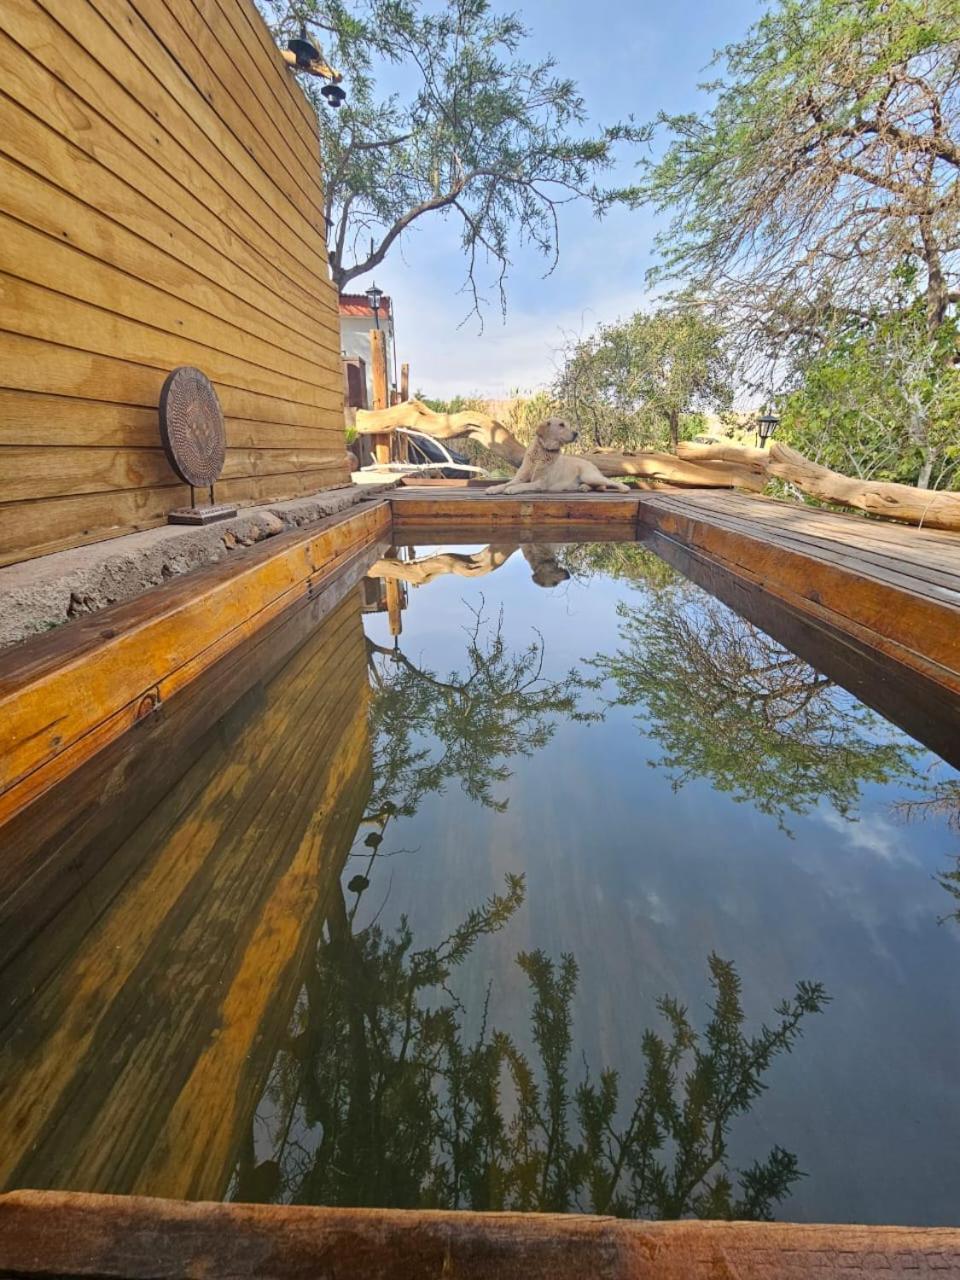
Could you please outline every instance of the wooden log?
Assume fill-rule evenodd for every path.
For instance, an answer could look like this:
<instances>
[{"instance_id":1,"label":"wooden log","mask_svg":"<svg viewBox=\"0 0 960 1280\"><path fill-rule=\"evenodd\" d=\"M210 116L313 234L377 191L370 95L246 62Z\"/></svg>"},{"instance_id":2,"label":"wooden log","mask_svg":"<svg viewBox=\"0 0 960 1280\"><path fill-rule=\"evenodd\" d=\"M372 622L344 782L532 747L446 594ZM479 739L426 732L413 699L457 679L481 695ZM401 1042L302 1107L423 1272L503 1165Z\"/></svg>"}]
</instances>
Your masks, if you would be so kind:
<instances>
[{"instance_id":1,"label":"wooden log","mask_svg":"<svg viewBox=\"0 0 960 1280\"><path fill-rule=\"evenodd\" d=\"M322 1274L352 1280L377 1276L409 1280L450 1275L466 1280L505 1276L518 1280L695 1280L723 1276L752 1280L882 1274L890 1280L902 1274L957 1273L960 1268L960 1231L955 1229L767 1223L683 1222L635 1222L577 1215L345 1209L203 1203L52 1192L20 1191L0 1197L0 1270L19 1276L95 1276L102 1280L178 1280L209 1275L213 1258L217 1273L237 1278L269 1275L276 1280L302 1280Z\"/></svg>"},{"instance_id":2,"label":"wooden log","mask_svg":"<svg viewBox=\"0 0 960 1280\"><path fill-rule=\"evenodd\" d=\"M811 460L782 442L773 442L769 450L732 445L700 445L682 442L677 448L680 458L723 462L752 467L758 472L790 482L817 499L857 509L878 517L930 528L960 531L960 493L920 488L899 483L864 480L846 476Z\"/></svg>"},{"instance_id":3,"label":"wooden log","mask_svg":"<svg viewBox=\"0 0 960 1280\"><path fill-rule=\"evenodd\" d=\"M442 553L407 562L393 559L380 559L371 566L367 573L368 577L385 579L389 585L399 581L418 586L425 585L438 577L450 574L466 578L485 576L501 567L517 550L518 543L492 544L475 554Z\"/></svg>"},{"instance_id":4,"label":"wooden log","mask_svg":"<svg viewBox=\"0 0 960 1280\"><path fill-rule=\"evenodd\" d=\"M489 415L477 410L466 410L451 414L440 414L429 409L422 401L412 399L384 410L358 410L356 417L356 430L362 434L375 434L389 432L399 426L417 430L442 440L468 436L514 466L519 466L526 448L504 426Z\"/></svg>"},{"instance_id":5,"label":"wooden log","mask_svg":"<svg viewBox=\"0 0 960 1280\"><path fill-rule=\"evenodd\" d=\"M387 432L399 426L414 429L444 440L464 436L475 440L510 465L518 467L524 458L525 447L502 423L479 410L466 410L451 414L438 414L418 400L413 399L382 411L357 411L356 431L367 434ZM630 476L667 483L698 487L734 487L756 490L762 489L763 481L750 467L728 462L695 463L681 460L670 454L652 452L629 454L610 451L598 451L583 455L608 476Z\"/></svg>"},{"instance_id":6,"label":"wooden log","mask_svg":"<svg viewBox=\"0 0 960 1280\"><path fill-rule=\"evenodd\" d=\"M374 412L386 410L389 404L389 398L385 336L383 330L375 329L369 332L371 356L372 387ZM376 462L380 465L388 465L391 459L390 434L385 432L377 432L374 437L373 443Z\"/></svg>"},{"instance_id":7,"label":"wooden log","mask_svg":"<svg viewBox=\"0 0 960 1280\"><path fill-rule=\"evenodd\" d=\"M720 461L752 466L756 470L765 472L771 456L766 449L723 443L709 444L681 441L677 447L677 456L685 460L704 461Z\"/></svg>"},{"instance_id":8,"label":"wooden log","mask_svg":"<svg viewBox=\"0 0 960 1280\"><path fill-rule=\"evenodd\" d=\"M776 441L770 448L769 474L793 483L816 498L856 508L878 516L925 527L960 531L960 493L930 490L898 483L861 480L845 476L810 460L788 446Z\"/></svg>"}]
</instances>

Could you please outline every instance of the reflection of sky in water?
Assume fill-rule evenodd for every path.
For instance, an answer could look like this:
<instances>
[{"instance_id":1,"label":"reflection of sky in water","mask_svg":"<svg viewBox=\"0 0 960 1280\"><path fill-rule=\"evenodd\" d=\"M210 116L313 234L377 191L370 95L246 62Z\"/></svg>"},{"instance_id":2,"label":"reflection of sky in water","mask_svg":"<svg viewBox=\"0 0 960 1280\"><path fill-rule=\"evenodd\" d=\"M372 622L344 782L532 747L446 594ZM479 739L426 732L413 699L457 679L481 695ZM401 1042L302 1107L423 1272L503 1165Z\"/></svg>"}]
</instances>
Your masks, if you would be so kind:
<instances>
[{"instance_id":1,"label":"reflection of sky in water","mask_svg":"<svg viewBox=\"0 0 960 1280\"><path fill-rule=\"evenodd\" d=\"M356 924L378 912L388 930L406 912L419 946L431 945L514 870L527 875L527 902L503 933L483 940L455 982L469 1009L479 1009L487 982L492 981L491 1021L525 1041L529 1003L525 981L512 962L518 950L572 951L580 964L574 1061L621 1069L624 1097L635 1085L640 1031L656 1021L655 998L669 992L688 1004L697 1026L705 1023L706 957L711 949L737 964L747 1011L754 1026L803 978L824 982L833 1002L811 1019L793 1056L778 1059L768 1077L770 1089L732 1129L732 1167L743 1166L777 1142L795 1152L807 1175L778 1213L794 1220L955 1223L960 1182L960 1092L955 1075L960 1052L960 924L937 922L953 904L933 877L960 847L942 819L904 825L891 810L905 786L867 784L851 822L823 803L803 816L787 815L787 832L772 818L696 779L674 792L664 771L650 766L662 749L644 737L641 708L614 707L603 724L559 723L552 741L532 758L511 760L512 779L495 790L510 801L505 814L471 803L454 778L443 793L426 796L414 818L392 821L383 850L412 850L376 866ZM530 582L530 568L518 553L496 574L474 581L448 577L411 591L401 643L407 658L442 675L462 665L467 609L484 598L489 618L503 605L505 641L521 647L538 627L546 640L545 676L559 677L575 663L618 648L617 601L643 606L643 588L599 577L542 591ZM370 638L389 645L385 614L366 618ZM933 759L922 755L914 762L924 776ZM941 765L935 777L955 776Z\"/></svg>"}]
</instances>

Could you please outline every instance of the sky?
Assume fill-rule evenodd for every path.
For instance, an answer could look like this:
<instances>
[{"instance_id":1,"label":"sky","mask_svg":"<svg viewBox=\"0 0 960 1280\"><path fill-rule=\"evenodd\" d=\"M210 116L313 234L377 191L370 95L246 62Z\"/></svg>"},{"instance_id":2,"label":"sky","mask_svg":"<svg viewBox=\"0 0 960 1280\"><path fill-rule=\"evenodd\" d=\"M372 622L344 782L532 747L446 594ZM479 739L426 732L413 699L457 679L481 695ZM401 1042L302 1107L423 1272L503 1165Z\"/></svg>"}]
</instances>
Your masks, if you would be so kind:
<instances>
[{"instance_id":1,"label":"sky","mask_svg":"<svg viewBox=\"0 0 960 1280\"><path fill-rule=\"evenodd\" d=\"M534 249L514 245L507 283L508 312L502 320L492 267L487 279L491 286L483 333L464 291L465 263L459 248L457 223L434 216L423 217L375 273L376 283L394 298L399 360L411 363L411 387L431 397L448 398L458 394L504 399L518 391L528 393L550 382L565 338L589 334L598 324L629 315L650 299L644 282L659 224L650 211L617 210L598 221L584 202L560 209L560 258L556 269L544 279L545 261ZM715 50L740 37L763 10L757 0L668 0L667 4L640 0L520 0L502 0L499 9L518 9L532 34L526 50L530 60L551 51L561 73L578 81L594 127L633 115L638 122L651 121L659 110L678 112L701 108L707 100L697 86L713 74L708 68ZM618 168L602 176L604 186L634 181L633 160L624 149ZM368 288L370 277L351 282L351 292Z\"/></svg>"}]
</instances>

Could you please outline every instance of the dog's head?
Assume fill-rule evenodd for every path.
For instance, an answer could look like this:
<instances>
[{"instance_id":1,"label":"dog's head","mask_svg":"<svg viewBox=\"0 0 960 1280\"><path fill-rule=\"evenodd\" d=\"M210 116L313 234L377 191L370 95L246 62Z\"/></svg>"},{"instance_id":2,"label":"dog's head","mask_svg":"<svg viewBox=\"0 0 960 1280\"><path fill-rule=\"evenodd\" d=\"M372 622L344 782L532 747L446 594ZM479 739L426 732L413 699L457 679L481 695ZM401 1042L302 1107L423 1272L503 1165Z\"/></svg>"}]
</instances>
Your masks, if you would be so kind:
<instances>
[{"instance_id":1,"label":"dog's head","mask_svg":"<svg viewBox=\"0 0 960 1280\"><path fill-rule=\"evenodd\" d=\"M570 579L571 574L554 560L548 560L537 565L532 574L532 579L536 585L546 588L553 588Z\"/></svg>"},{"instance_id":2,"label":"dog's head","mask_svg":"<svg viewBox=\"0 0 960 1280\"><path fill-rule=\"evenodd\" d=\"M537 427L536 434L542 446L550 452L559 451L563 445L576 440L579 432L563 418L551 417L544 421Z\"/></svg>"}]
</instances>

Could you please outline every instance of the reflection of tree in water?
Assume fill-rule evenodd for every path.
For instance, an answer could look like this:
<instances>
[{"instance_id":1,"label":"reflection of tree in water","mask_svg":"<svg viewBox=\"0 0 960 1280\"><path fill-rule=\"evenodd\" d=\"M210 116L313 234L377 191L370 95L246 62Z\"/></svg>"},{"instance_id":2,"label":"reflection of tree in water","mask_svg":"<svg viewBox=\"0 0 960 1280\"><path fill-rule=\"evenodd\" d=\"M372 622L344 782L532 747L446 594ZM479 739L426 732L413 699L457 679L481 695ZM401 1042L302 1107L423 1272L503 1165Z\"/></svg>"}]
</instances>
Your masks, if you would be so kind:
<instances>
[{"instance_id":1,"label":"reflection of tree in water","mask_svg":"<svg viewBox=\"0 0 960 1280\"><path fill-rule=\"evenodd\" d=\"M927 778L919 796L899 802L893 806L895 815L903 822L914 822L942 819L951 833L960 834L960 778ZM954 900L956 905L946 918L960 923L960 854L954 853L951 859L952 865L935 876L936 881Z\"/></svg>"},{"instance_id":2,"label":"reflection of tree in water","mask_svg":"<svg viewBox=\"0 0 960 1280\"><path fill-rule=\"evenodd\" d=\"M376 923L356 932L342 896L331 907L288 1035L268 1084L270 1156L257 1162L251 1138L234 1180L234 1198L339 1205L604 1212L623 1216L768 1218L800 1175L795 1157L777 1146L766 1159L733 1176L728 1163L729 1129L760 1095L771 1060L791 1048L807 1015L821 1010L827 998L819 984L799 983L794 996L777 1007L774 1025L746 1035L737 974L728 962L709 958L714 997L707 1026L699 1033L674 999L660 1001L665 1027L642 1035L643 1085L633 1102L623 1106L615 1070L571 1081L572 1005L579 975L572 955L553 962L539 950L516 957L531 993L532 1053L524 1053L512 1037L490 1025L486 1008L475 1039L465 1036L466 1012L451 986L452 974L482 938L504 927L523 901L523 878L508 875L505 891L489 899L439 944L418 951L406 920L391 934Z\"/></svg>"},{"instance_id":3,"label":"reflection of tree in water","mask_svg":"<svg viewBox=\"0 0 960 1280\"><path fill-rule=\"evenodd\" d=\"M368 663L373 691L371 730L374 747L374 813L413 814L423 794L442 790L447 779L457 778L468 797L492 808L504 809L507 802L495 797L494 788L510 778L509 759L518 756L529 757L549 742L560 716L581 721L599 717L580 708L580 696L595 684L574 668L559 679L544 678L544 642L538 631L526 646L513 650L504 639L502 610L492 624L484 618L482 601L477 611L467 606L472 621L464 629L466 640L463 663L443 677L427 667L413 663L401 650L381 647L368 640Z\"/></svg>"},{"instance_id":4,"label":"reflection of tree in water","mask_svg":"<svg viewBox=\"0 0 960 1280\"><path fill-rule=\"evenodd\" d=\"M671 771L675 790L693 778L706 777L717 788L782 821L787 813L804 814L826 799L840 815L849 815L865 782L883 783L912 772L911 758L919 749L899 738L891 741L880 718L844 693L838 686L716 600L679 582L652 592L640 605L619 605L621 647L611 656L599 655L591 664L617 687L616 705L643 707L642 723L665 751L657 766Z\"/></svg>"}]
</instances>

